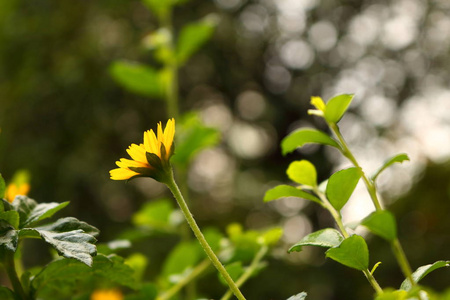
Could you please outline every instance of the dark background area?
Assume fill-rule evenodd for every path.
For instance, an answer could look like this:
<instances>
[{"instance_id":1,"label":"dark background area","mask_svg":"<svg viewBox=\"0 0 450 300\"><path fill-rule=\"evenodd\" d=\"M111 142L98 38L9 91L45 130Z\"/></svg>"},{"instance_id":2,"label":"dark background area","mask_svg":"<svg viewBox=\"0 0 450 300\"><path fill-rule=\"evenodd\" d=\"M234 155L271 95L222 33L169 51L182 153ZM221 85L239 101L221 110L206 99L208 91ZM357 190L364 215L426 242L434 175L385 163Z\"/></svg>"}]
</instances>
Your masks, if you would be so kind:
<instances>
[{"instance_id":1,"label":"dark background area","mask_svg":"<svg viewBox=\"0 0 450 300\"><path fill-rule=\"evenodd\" d=\"M356 93L349 115L341 121L343 131L357 155L370 168L396 152L408 152L412 160L408 166L398 166L379 183L381 191L398 219L400 237L413 268L449 257L450 168L447 161L450 156L450 92L449 88L450 6L447 1L293 1L191 0L174 11L175 30L212 12L221 20L211 41L180 70L180 97L182 112L198 110L206 124L219 128L222 134L221 145L200 153L189 172L193 212L201 226L215 225L223 231L228 223L239 222L251 230L280 224L285 230L283 242L272 252L267 269L244 286L243 293L250 299L283 299L305 290L311 299L369 299L373 292L361 274L324 258L321 248L287 255L288 246L309 232L333 225L332 219L314 204L286 202L263 204L264 192L278 183L289 182L284 171L294 159L307 159L315 163L321 180L345 163L332 152L316 146L283 157L278 146L282 138L299 126L312 126L325 129L323 122L306 114L311 95L321 95L326 99L338 93ZM128 145L141 139L142 132L167 119L164 102L135 95L120 88L109 75L108 68L115 60L124 59L154 64L148 52L141 45L142 37L159 27L153 15L137 0L90 1L9 0L0 2L0 171L7 182L19 168L31 173L31 197L40 202L72 202L65 212L100 228L100 242L116 239L118 233L130 227L130 218L145 202L169 194L161 185L148 179L140 179L127 183L110 181L108 172L117 159L124 156ZM371 265L383 261L375 274L382 286L399 287L402 277L387 244L377 237L368 237ZM150 256L149 276L156 274L161 260L177 240L156 238L136 245L136 249ZM424 283L440 291L448 285L448 271L441 270L424 279ZM35 243L27 250L35 254L24 261L31 266L41 262L41 257L50 256L45 245ZM212 297L220 297L222 290L215 283L200 283L200 289ZM349 221L356 215L349 211ZM204 278L213 282L214 275Z\"/></svg>"}]
</instances>

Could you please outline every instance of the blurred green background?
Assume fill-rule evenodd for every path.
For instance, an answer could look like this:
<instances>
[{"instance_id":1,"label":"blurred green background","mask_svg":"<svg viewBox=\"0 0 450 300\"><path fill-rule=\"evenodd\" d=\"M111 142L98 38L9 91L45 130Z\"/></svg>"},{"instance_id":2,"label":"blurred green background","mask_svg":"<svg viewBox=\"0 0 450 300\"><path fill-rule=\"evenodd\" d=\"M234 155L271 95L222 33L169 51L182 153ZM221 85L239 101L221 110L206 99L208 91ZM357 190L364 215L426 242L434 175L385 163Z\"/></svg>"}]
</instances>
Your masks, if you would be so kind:
<instances>
[{"instance_id":1,"label":"blurred green background","mask_svg":"<svg viewBox=\"0 0 450 300\"><path fill-rule=\"evenodd\" d=\"M174 10L174 30L214 12L220 20L212 38L180 71L179 91L181 112L197 111L205 124L221 131L221 145L199 152L188 172L188 185L191 191L192 209L201 227L213 225L223 230L229 223L240 222L249 230L278 225L286 230L282 242L272 253L268 267L244 286L243 293L250 299L283 299L305 290L311 299L369 299L372 291L360 273L324 259L322 249L307 249L300 253L286 254L288 247L310 232L333 224L331 217L312 204L290 199L264 205L262 199L266 190L286 180L285 169L294 159L308 159L318 167L319 179L325 179L331 172L348 165L336 152L313 146L283 158L278 146L281 139L294 129L305 125L325 129L323 122L307 114L310 95L320 95L325 99L339 93L355 93L356 97L348 114L340 123L343 132L364 167L373 171L388 156L401 152L409 153L412 161L387 172L380 179L380 189L397 216L400 236L413 268L449 257L450 165L450 87L450 4L445 0L358 1L280 0L223 0L207 1L191 0ZM100 242L110 241L131 225L131 217L145 202L169 194L163 186L149 179L138 179L128 183L110 181L108 172L120 157L126 157L126 146L141 141L143 132L168 118L165 102L126 92L113 80L108 70L113 61L125 59L155 65L141 40L158 27L157 20L140 1L121 0L96 1L0 0L0 170L7 182L19 168L31 173L31 197L39 202L72 201L66 212L101 229ZM403 279L386 243L375 237L368 237L372 264L383 261L376 274L382 286L398 287ZM150 258L148 278L157 274L164 256L177 241L172 238L154 238L134 245ZM364 204L351 206L343 213L346 221L358 220L372 210L364 191L360 189L353 196ZM51 258L47 248L37 242L24 262L28 267L42 262L42 257ZM448 283L448 270L430 275L423 283L441 291ZM218 299L224 288L208 283L209 277L200 282L199 290Z\"/></svg>"}]
</instances>

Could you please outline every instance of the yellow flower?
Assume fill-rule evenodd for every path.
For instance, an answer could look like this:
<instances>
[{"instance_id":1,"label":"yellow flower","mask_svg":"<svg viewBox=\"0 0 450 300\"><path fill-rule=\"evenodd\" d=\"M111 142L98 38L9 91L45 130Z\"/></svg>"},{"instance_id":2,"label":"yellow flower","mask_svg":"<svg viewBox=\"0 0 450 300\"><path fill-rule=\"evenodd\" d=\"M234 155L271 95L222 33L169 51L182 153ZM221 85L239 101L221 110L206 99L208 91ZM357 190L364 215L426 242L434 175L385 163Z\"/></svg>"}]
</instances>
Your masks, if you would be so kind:
<instances>
[{"instance_id":1,"label":"yellow flower","mask_svg":"<svg viewBox=\"0 0 450 300\"><path fill-rule=\"evenodd\" d=\"M321 116L323 117L325 112L326 106L324 102L321 97L313 96L311 97L311 101L310 103L317 109L313 110L308 110L308 114L312 115L316 115Z\"/></svg>"},{"instance_id":2,"label":"yellow flower","mask_svg":"<svg viewBox=\"0 0 450 300\"><path fill-rule=\"evenodd\" d=\"M5 194L6 199L11 203L12 203L17 195L22 195L26 196L28 193L30 189L30 185L27 183L16 184L15 182L11 183L7 186Z\"/></svg>"},{"instance_id":3,"label":"yellow flower","mask_svg":"<svg viewBox=\"0 0 450 300\"><path fill-rule=\"evenodd\" d=\"M107 290L98 290L94 291L91 295L91 300L123 300L124 298L120 290L114 289L109 289Z\"/></svg>"},{"instance_id":4,"label":"yellow flower","mask_svg":"<svg viewBox=\"0 0 450 300\"><path fill-rule=\"evenodd\" d=\"M139 145L133 144L126 150L132 159L133 160L122 158L116 162L117 166L120 167L110 171L110 177L114 180L126 180L138 177L150 177L159 181L163 180L164 176L170 171L170 167L169 160L174 151L173 141L175 132L175 121L173 118L168 120L164 132L160 121L158 124L156 136L153 130L144 131L144 143Z\"/></svg>"}]
</instances>

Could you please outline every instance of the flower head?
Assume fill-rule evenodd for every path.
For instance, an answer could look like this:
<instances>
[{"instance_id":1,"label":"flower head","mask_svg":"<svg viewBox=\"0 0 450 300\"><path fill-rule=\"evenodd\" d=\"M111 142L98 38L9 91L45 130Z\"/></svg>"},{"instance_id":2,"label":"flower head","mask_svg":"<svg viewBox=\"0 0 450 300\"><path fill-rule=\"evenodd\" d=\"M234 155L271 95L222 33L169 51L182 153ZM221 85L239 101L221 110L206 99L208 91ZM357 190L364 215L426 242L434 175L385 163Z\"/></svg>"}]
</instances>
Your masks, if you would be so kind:
<instances>
[{"instance_id":1,"label":"flower head","mask_svg":"<svg viewBox=\"0 0 450 300\"><path fill-rule=\"evenodd\" d=\"M98 290L94 291L91 295L91 300L120 300L124 299L123 295L121 291L116 289L108 289L104 290Z\"/></svg>"},{"instance_id":2,"label":"flower head","mask_svg":"<svg viewBox=\"0 0 450 300\"><path fill-rule=\"evenodd\" d=\"M308 110L308 114L312 115L316 115L321 116L323 117L325 112L326 106L324 102L321 97L313 96L311 97L311 101L310 103L317 109L313 110Z\"/></svg>"},{"instance_id":3,"label":"flower head","mask_svg":"<svg viewBox=\"0 0 450 300\"><path fill-rule=\"evenodd\" d=\"M122 158L116 162L117 166L120 167L110 171L111 180L126 180L138 177L150 177L155 179L161 181L167 172L171 169L169 161L174 151L174 146L173 142L175 130L175 120L173 119L169 119L164 130L162 128L162 123L158 123L157 132L156 136L152 129L144 132L143 143L139 145L133 144L126 150L132 159L133 160Z\"/></svg>"},{"instance_id":4,"label":"flower head","mask_svg":"<svg viewBox=\"0 0 450 300\"><path fill-rule=\"evenodd\" d=\"M30 189L30 185L29 184L25 182L18 184L14 182L13 182L9 184L8 185L6 189L5 196L8 201L8 202L12 203L17 195L22 195L26 196L28 193Z\"/></svg>"}]
</instances>

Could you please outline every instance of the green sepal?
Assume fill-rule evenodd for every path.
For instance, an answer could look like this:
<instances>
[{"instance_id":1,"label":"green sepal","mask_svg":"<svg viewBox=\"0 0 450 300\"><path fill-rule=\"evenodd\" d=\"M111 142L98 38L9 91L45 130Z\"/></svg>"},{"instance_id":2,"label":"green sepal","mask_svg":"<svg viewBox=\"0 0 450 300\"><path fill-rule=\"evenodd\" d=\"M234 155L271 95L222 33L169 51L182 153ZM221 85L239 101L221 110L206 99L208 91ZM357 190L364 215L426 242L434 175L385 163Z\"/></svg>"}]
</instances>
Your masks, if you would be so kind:
<instances>
[{"instance_id":1,"label":"green sepal","mask_svg":"<svg viewBox=\"0 0 450 300\"><path fill-rule=\"evenodd\" d=\"M369 263L369 253L367 245L363 237L357 235L353 235L342 241L342 243L337 247L328 249L326 252L326 256L348 267L353 268L359 270L364 270L368 269Z\"/></svg>"},{"instance_id":2,"label":"green sepal","mask_svg":"<svg viewBox=\"0 0 450 300\"><path fill-rule=\"evenodd\" d=\"M288 251L289 253L294 251L298 252L302 251L302 246L317 246L327 248L338 247L344 239L341 233L335 229L331 228L327 228L312 233L307 235L298 242L291 247Z\"/></svg>"}]
</instances>

